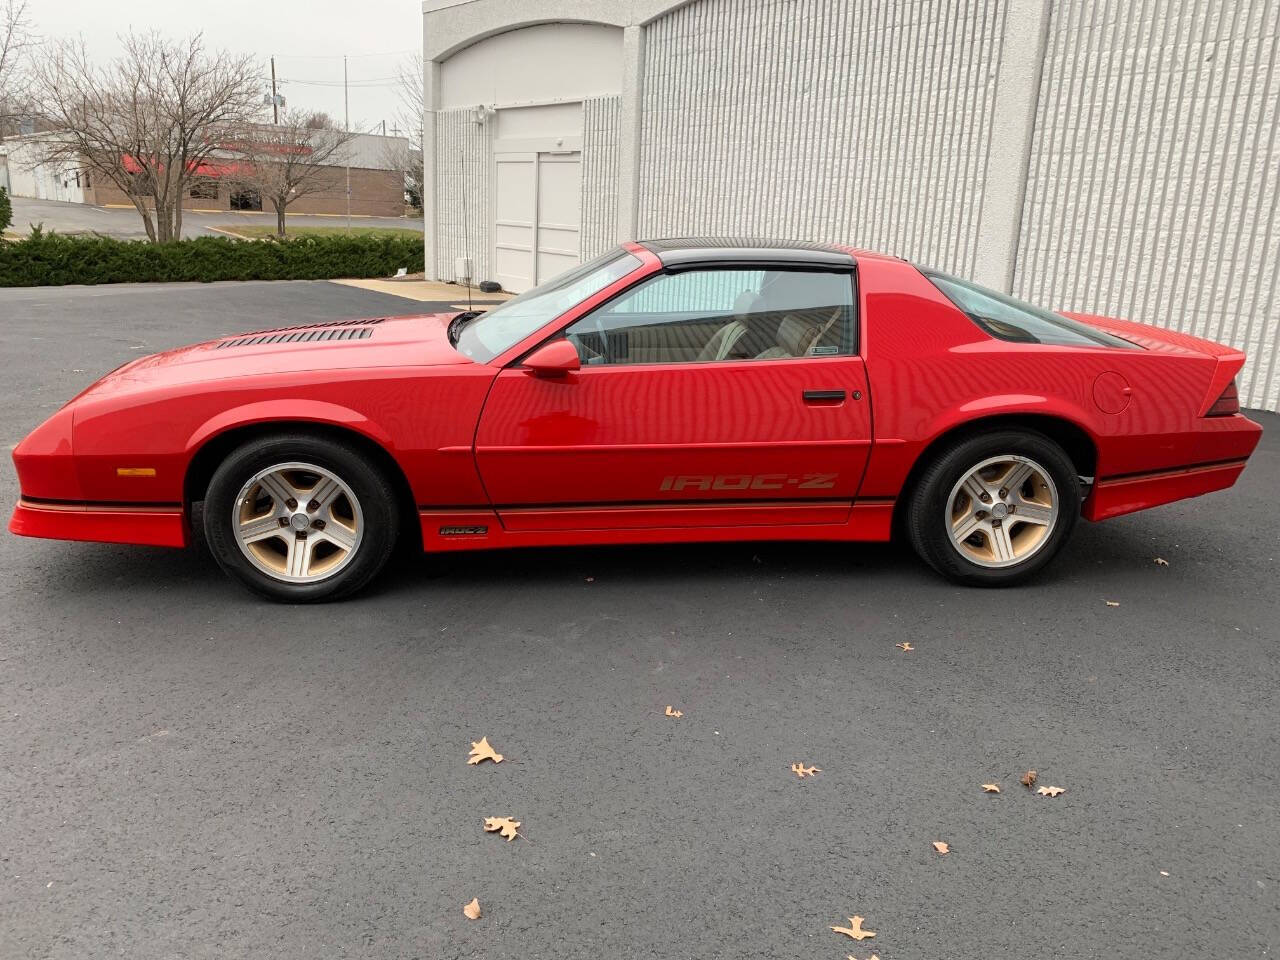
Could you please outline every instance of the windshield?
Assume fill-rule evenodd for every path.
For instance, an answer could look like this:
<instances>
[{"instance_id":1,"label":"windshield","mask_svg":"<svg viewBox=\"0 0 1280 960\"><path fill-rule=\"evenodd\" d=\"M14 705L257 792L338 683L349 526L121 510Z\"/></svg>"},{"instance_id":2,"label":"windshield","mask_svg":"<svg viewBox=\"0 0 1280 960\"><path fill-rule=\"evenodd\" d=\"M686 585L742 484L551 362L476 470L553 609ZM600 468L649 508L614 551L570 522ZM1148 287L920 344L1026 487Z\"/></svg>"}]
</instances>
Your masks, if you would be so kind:
<instances>
[{"instance_id":1,"label":"windshield","mask_svg":"<svg viewBox=\"0 0 1280 960\"><path fill-rule=\"evenodd\" d=\"M993 337L1007 341L1074 346L1107 346L1135 348L1134 344L1060 315L1031 305L1011 297L932 269L918 268L938 289L975 323Z\"/></svg>"},{"instance_id":2,"label":"windshield","mask_svg":"<svg viewBox=\"0 0 1280 960\"><path fill-rule=\"evenodd\" d=\"M639 267L642 261L621 248L617 248L536 287L475 318L460 331L456 347L460 353L478 362L487 362L527 337L572 307L600 291Z\"/></svg>"}]
</instances>

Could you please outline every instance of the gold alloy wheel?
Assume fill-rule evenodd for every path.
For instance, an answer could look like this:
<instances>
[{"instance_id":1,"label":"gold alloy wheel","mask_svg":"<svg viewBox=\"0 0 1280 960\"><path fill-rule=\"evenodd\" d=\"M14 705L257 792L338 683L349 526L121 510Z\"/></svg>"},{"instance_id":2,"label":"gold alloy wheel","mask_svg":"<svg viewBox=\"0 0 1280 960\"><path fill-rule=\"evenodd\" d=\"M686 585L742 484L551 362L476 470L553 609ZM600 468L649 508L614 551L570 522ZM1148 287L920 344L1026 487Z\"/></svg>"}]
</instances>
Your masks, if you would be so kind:
<instances>
[{"instance_id":1,"label":"gold alloy wheel","mask_svg":"<svg viewBox=\"0 0 1280 960\"><path fill-rule=\"evenodd\" d=\"M331 471L312 464L291 461L261 470L244 484L232 508L233 531L242 552L256 568L276 580L291 583L312 583L336 574L353 560L363 537L364 522L360 504L351 488Z\"/></svg>"},{"instance_id":2,"label":"gold alloy wheel","mask_svg":"<svg viewBox=\"0 0 1280 960\"><path fill-rule=\"evenodd\" d=\"M1008 567L1026 561L1047 543L1058 521L1059 499L1053 479L1045 468L1029 458L1011 454L986 459L969 470L953 487L947 502L945 520L951 542L963 557L980 566L990 568Z\"/></svg>"}]
</instances>

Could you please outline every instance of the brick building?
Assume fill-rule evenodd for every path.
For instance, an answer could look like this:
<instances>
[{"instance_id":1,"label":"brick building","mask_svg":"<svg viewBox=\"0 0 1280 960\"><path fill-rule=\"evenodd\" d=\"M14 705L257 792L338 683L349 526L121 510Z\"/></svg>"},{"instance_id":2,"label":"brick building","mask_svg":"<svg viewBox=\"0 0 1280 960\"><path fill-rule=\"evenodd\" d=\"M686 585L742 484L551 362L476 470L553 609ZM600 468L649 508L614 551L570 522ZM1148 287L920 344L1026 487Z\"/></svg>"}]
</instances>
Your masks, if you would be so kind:
<instances>
[{"instance_id":1,"label":"brick building","mask_svg":"<svg viewBox=\"0 0 1280 960\"><path fill-rule=\"evenodd\" d=\"M297 199L287 209L292 214L346 214L346 162L350 163L351 215L397 217L405 214L404 175L397 161L408 152L409 142L404 138L358 133L345 148L345 153L325 164L324 189ZM0 139L0 186L7 186L14 196L111 206L133 206L129 197L116 186L75 163L45 163L32 136ZM183 202L184 209L208 211L247 211L272 210L270 203L233 182L235 159L229 155L224 162L209 164L208 175L194 182Z\"/></svg>"}]
</instances>

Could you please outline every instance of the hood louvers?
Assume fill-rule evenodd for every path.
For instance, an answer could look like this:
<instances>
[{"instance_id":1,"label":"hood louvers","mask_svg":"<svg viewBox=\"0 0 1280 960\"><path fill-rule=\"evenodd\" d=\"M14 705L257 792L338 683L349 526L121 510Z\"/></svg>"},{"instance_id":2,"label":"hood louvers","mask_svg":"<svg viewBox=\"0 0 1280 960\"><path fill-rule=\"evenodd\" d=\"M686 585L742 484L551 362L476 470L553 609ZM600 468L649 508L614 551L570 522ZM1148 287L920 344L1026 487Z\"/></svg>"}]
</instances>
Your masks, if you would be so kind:
<instances>
[{"instance_id":1,"label":"hood louvers","mask_svg":"<svg viewBox=\"0 0 1280 960\"><path fill-rule=\"evenodd\" d=\"M375 318L275 328L220 341L215 345L215 349L267 344L361 340L371 337L373 332L370 327L382 322L384 318Z\"/></svg>"}]
</instances>

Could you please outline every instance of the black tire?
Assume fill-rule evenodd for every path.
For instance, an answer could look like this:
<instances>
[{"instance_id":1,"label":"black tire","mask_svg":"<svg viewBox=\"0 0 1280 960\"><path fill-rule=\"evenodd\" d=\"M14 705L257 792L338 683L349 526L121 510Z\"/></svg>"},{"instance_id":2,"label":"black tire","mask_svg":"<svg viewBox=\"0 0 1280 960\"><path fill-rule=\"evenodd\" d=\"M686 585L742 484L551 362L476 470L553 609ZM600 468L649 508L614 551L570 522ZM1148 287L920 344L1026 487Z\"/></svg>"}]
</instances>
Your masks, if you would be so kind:
<instances>
[{"instance_id":1,"label":"black tire","mask_svg":"<svg viewBox=\"0 0 1280 960\"><path fill-rule=\"evenodd\" d=\"M251 441L231 452L213 475L204 500L204 532L213 556L224 571L256 593L276 601L302 603L330 601L349 596L367 585L383 569L395 546L401 523L399 502L390 480L361 452L350 444L303 434L280 434ZM234 513L242 488L260 471L286 463L305 463L326 469L348 486L358 501L362 517L361 535L347 562L330 575L307 583L289 582L270 575L251 562L239 543L234 526Z\"/></svg>"},{"instance_id":2,"label":"black tire","mask_svg":"<svg viewBox=\"0 0 1280 960\"><path fill-rule=\"evenodd\" d=\"M906 502L905 529L914 550L935 570L952 581L971 586L996 587L1011 586L1028 580L1049 564L1068 539L1080 513L1080 490L1077 470L1062 448L1047 436L1031 430L1003 429L959 439L937 452L916 479ZM946 521L951 493L961 479L985 460L1008 455L1029 458L1049 474L1057 493L1058 514L1049 533L1026 559L1008 566L990 567L973 561L952 542Z\"/></svg>"}]
</instances>

